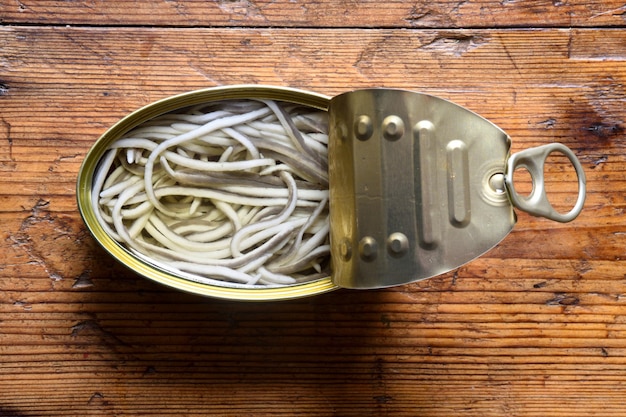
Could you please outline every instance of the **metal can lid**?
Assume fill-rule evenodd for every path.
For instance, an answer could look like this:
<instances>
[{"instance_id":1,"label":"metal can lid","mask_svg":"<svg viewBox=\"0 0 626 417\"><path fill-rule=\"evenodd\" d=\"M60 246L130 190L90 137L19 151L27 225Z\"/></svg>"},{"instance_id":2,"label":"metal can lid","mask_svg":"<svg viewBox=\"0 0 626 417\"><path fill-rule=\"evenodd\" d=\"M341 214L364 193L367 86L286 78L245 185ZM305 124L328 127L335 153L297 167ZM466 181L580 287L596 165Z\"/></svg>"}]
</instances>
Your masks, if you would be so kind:
<instances>
[{"instance_id":1,"label":"metal can lid","mask_svg":"<svg viewBox=\"0 0 626 417\"><path fill-rule=\"evenodd\" d=\"M494 246L510 232L516 222L513 207L504 189L503 178L511 141L508 135L491 122L462 107L440 98L416 92L388 89L367 89L349 92L332 98L330 103L329 164L332 279L338 286L350 288L377 288L403 284L441 274L457 267L479 256Z\"/></svg>"}]
</instances>

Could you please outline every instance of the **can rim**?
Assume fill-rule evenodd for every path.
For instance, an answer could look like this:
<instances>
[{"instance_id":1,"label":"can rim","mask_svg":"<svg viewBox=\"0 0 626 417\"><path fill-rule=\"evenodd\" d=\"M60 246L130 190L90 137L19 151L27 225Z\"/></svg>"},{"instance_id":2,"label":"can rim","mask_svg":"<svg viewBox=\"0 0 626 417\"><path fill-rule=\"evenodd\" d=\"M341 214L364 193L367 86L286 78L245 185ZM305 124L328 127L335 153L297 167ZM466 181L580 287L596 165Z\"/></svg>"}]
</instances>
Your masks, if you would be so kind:
<instances>
[{"instance_id":1,"label":"can rim","mask_svg":"<svg viewBox=\"0 0 626 417\"><path fill-rule=\"evenodd\" d=\"M292 299L315 295L334 290L339 288L332 283L330 276L308 283L280 287L258 288L234 288L191 281L161 269L137 257L108 235L97 219L90 199L92 188L93 176L100 160L110 144L135 127L159 115L189 106L221 100L253 98L284 101L328 111L330 97L313 92L287 87L241 84L243 85L220 86L187 92L162 99L135 110L117 122L96 140L84 158L77 176L76 194L78 209L87 228L101 247L125 266L144 277L173 288L195 294L223 299L247 301L270 301Z\"/></svg>"}]
</instances>

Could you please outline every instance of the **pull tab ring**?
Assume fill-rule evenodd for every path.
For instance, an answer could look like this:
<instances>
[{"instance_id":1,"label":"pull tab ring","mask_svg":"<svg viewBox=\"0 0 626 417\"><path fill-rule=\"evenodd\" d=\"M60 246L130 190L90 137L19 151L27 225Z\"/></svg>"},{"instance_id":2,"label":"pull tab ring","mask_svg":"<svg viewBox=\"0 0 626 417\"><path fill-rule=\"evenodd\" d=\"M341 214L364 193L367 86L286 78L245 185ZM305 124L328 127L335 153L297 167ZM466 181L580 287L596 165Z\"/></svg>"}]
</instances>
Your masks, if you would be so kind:
<instances>
[{"instance_id":1,"label":"pull tab ring","mask_svg":"<svg viewBox=\"0 0 626 417\"><path fill-rule=\"evenodd\" d=\"M584 204L586 189L586 178L581 164L573 152L563 144L553 143L521 151L508 158L505 179L506 187L512 204L517 208L535 216L539 216L564 223L574 220L582 210ZM578 181L578 196L575 206L567 213L561 213L555 210L549 201L546 194L544 176L544 167L547 157L554 152L561 153L567 157L575 169ZM519 195L515 189L513 174L516 169L521 167L527 169L532 177L533 187L531 194L527 197Z\"/></svg>"}]
</instances>

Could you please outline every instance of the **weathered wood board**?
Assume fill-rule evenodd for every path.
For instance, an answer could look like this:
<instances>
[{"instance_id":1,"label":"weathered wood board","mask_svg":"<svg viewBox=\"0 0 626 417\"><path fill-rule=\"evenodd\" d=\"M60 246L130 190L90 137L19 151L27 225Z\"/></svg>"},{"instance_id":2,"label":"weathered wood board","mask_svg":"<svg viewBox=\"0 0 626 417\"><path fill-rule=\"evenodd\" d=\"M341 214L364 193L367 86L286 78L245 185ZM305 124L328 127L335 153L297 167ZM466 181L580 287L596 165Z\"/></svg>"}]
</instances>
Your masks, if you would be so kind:
<instances>
[{"instance_id":1,"label":"weathered wood board","mask_svg":"<svg viewBox=\"0 0 626 417\"><path fill-rule=\"evenodd\" d=\"M0 1L0 310L0 416L104 415L537 416L622 416L626 414L626 151L626 9L622 2L542 1L425 2L193 1ZM93 142L113 123L139 107L170 95L205 87L246 83L291 86L331 95L352 89L379 86L418 90L450 99L490 119L513 137L513 152L543 143L562 142L575 151L584 166L589 184L585 211L571 224L559 224L520 213L515 230L490 253L448 274L414 284L378 291L339 291L306 299L262 304L219 301L181 293L150 282L121 267L94 242L82 222L75 203L75 181L80 164ZM562 208L573 204L577 190L571 168L557 163L547 173L554 205Z\"/></svg>"}]
</instances>

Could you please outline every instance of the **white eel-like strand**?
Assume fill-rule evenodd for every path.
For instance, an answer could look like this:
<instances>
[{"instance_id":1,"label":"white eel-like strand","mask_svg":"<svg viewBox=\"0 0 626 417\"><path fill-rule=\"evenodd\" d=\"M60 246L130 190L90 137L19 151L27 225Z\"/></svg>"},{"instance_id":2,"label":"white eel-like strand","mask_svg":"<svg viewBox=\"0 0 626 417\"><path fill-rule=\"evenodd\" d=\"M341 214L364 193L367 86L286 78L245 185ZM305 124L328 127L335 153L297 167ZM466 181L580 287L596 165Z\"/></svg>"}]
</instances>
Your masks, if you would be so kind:
<instances>
[{"instance_id":1,"label":"white eel-like strand","mask_svg":"<svg viewBox=\"0 0 626 417\"><path fill-rule=\"evenodd\" d=\"M113 143L102 158L95 173L91 198L99 223L108 234L140 259L189 280L207 284L247 288L287 286L314 280L329 274L327 152L327 114L314 109L266 100L227 100L164 114L137 127Z\"/></svg>"}]
</instances>

